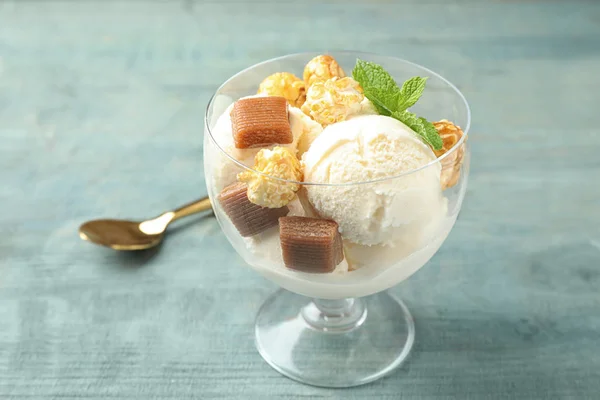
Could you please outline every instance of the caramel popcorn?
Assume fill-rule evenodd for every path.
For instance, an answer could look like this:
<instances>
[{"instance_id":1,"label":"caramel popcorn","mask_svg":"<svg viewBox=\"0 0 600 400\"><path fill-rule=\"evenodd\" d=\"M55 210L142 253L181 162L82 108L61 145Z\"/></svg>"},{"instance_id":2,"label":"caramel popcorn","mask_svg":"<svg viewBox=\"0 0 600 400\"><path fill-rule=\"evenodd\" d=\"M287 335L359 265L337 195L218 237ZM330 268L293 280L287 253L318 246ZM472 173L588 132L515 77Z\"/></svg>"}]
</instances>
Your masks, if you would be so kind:
<instances>
[{"instance_id":1,"label":"caramel popcorn","mask_svg":"<svg viewBox=\"0 0 600 400\"><path fill-rule=\"evenodd\" d=\"M456 149L453 153L443 159L441 162L442 167L441 178L442 189L444 190L453 186L457 183L460 176L460 169L463 161L464 153L464 145L461 145L460 148ZM463 135L462 129L446 119L433 123L443 142L443 146L441 150L433 151L438 158L447 152L460 140Z\"/></svg>"},{"instance_id":2,"label":"caramel popcorn","mask_svg":"<svg viewBox=\"0 0 600 400\"><path fill-rule=\"evenodd\" d=\"M238 181L247 183L248 187L248 199L253 203L263 207L274 208L279 208L284 206L292 200L299 189L300 185L296 183L286 182L270 178L272 177L299 182L303 177L300 162L290 149L282 147L275 147L271 150L267 149L260 150L255 157L254 165L253 169L269 176L260 175L252 171L248 171L238 174Z\"/></svg>"},{"instance_id":3,"label":"caramel popcorn","mask_svg":"<svg viewBox=\"0 0 600 400\"><path fill-rule=\"evenodd\" d=\"M263 80L259 86L258 94L265 94L271 96L278 96L283 97L287 100L289 104L295 107L301 107L306 98L306 91L305 82L291 73L283 72L279 72L269 76Z\"/></svg>"},{"instance_id":4,"label":"caramel popcorn","mask_svg":"<svg viewBox=\"0 0 600 400\"><path fill-rule=\"evenodd\" d=\"M319 55L308 62L304 69L303 78L308 88L315 83L321 81L325 81L335 77L342 78L346 76L344 72L335 59L328 55Z\"/></svg>"},{"instance_id":5,"label":"caramel popcorn","mask_svg":"<svg viewBox=\"0 0 600 400\"><path fill-rule=\"evenodd\" d=\"M335 77L326 81L320 81L315 83L308 89L306 101L302 107L302 111L311 117L317 122L324 126L345 120L349 115L360 112L362 107L361 103L364 98L362 89L358 83L352 78L348 77L340 78Z\"/></svg>"}]
</instances>

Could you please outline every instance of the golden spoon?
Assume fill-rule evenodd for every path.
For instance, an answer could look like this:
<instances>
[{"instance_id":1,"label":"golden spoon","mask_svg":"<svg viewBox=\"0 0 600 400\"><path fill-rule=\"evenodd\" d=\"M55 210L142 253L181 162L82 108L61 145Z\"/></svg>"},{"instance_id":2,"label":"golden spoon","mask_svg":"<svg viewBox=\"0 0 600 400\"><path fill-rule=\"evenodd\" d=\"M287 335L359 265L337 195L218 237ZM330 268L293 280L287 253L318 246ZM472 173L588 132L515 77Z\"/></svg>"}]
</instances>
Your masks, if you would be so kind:
<instances>
[{"instance_id":1,"label":"golden spoon","mask_svg":"<svg viewBox=\"0 0 600 400\"><path fill-rule=\"evenodd\" d=\"M102 219L85 222L79 229L79 234L82 239L90 242L117 250L141 250L150 248L156 246L162 241L166 229L169 224L174 221L187 216L211 209L210 198L206 197L183 206L175 210L166 212L155 218L140 222L110 219Z\"/></svg>"}]
</instances>

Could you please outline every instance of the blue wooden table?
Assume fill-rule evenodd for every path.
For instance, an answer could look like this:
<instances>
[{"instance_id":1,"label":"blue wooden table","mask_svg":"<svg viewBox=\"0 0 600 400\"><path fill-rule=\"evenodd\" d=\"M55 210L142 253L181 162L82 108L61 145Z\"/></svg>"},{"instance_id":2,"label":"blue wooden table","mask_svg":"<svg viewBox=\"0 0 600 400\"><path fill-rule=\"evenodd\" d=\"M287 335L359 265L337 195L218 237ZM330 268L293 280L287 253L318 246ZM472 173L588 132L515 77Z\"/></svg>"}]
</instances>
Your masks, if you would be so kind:
<instances>
[{"instance_id":1,"label":"blue wooden table","mask_svg":"<svg viewBox=\"0 0 600 400\"><path fill-rule=\"evenodd\" d=\"M600 2L430 0L405 2L338 1L183 2L21 1L0 3L0 301L0 399L99 399L363 399L432 398L487 399L579 399L600 397L600 71ZM253 347L253 319L259 305L276 288L246 267L230 247L213 217L197 217L176 227L160 250L138 254L119 254L79 241L76 228L86 219L105 216L139 218L150 216L205 194L202 160L203 109L215 88L231 74L260 60L295 51L343 49L371 51L406 58L434 69L456 83L472 104L472 176L460 220L439 253L416 275L392 290L410 306L416 321L417 340L410 360L394 375L370 385L342 391L305 387L282 377L264 363Z\"/></svg>"}]
</instances>

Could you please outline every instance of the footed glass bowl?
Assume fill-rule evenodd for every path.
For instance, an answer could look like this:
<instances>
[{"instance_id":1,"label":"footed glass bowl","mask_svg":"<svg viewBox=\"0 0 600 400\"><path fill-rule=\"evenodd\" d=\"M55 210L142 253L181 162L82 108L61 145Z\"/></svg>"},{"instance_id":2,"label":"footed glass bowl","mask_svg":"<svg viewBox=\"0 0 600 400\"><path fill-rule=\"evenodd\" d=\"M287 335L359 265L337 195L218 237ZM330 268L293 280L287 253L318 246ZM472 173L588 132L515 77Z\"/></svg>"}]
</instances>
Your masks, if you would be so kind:
<instances>
[{"instance_id":1,"label":"footed glass bowl","mask_svg":"<svg viewBox=\"0 0 600 400\"><path fill-rule=\"evenodd\" d=\"M427 86L421 99L410 110L432 122L446 119L463 128L464 135L453 147L440 157L416 169L394 176L363 182L332 184L298 182L301 186L299 193L320 193L344 197L352 207L390 188L410 188L401 195L402 202L428 207L434 197L437 207L415 211L415 221L402 226L394 226L394 243L365 245L343 240L345 261L331 273L310 273L288 268L284 265L278 225L250 237L242 237L220 202L220 193L229 185L235 183L238 172L252 171L254 156L259 149L241 151L233 146L229 115L230 108L238 99L256 94L259 84L268 76L277 72L290 72L302 78L303 67L318 53L293 54L262 62L238 73L225 82L216 92L208 105L205 118L204 160L207 186L216 217L224 233L234 248L254 270L283 288L266 300L257 315L255 327L256 345L261 356L274 368L285 376L307 384L326 387L348 387L368 383L386 375L399 366L407 357L414 341L414 324L406 305L385 290L408 278L429 261L449 234L459 213L467 186L470 154L467 138L470 122L470 112L466 100L456 87L439 75L423 67L401 59L357 52L329 52L349 75L358 58L380 64L400 83L413 76L428 77ZM435 189L410 190L417 182L430 181L434 179L450 180L454 183L443 190ZM297 199L289 203L289 215L307 216L306 197L304 202ZM301 111L290 112L292 125ZM386 216L382 215L380 224L385 224Z\"/></svg>"}]
</instances>

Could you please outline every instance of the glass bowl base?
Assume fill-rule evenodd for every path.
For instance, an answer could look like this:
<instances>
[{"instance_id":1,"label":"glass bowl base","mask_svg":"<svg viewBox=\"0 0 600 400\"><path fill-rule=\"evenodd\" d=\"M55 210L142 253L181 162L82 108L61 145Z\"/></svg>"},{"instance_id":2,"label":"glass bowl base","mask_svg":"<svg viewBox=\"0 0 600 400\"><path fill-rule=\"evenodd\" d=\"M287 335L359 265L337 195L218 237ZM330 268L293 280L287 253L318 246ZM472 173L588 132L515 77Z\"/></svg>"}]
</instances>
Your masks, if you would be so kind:
<instances>
[{"instance_id":1,"label":"glass bowl base","mask_svg":"<svg viewBox=\"0 0 600 400\"><path fill-rule=\"evenodd\" d=\"M414 322L405 304L386 292L362 298L338 300L315 300L286 291L280 290L268 298L258 312L255 327L255 340L258 351L268 364L283 375L299 382L315 386L340 388L362 385L376 380L389 374L407 358L414 342Z\"/></svg>"}]
</instances>

